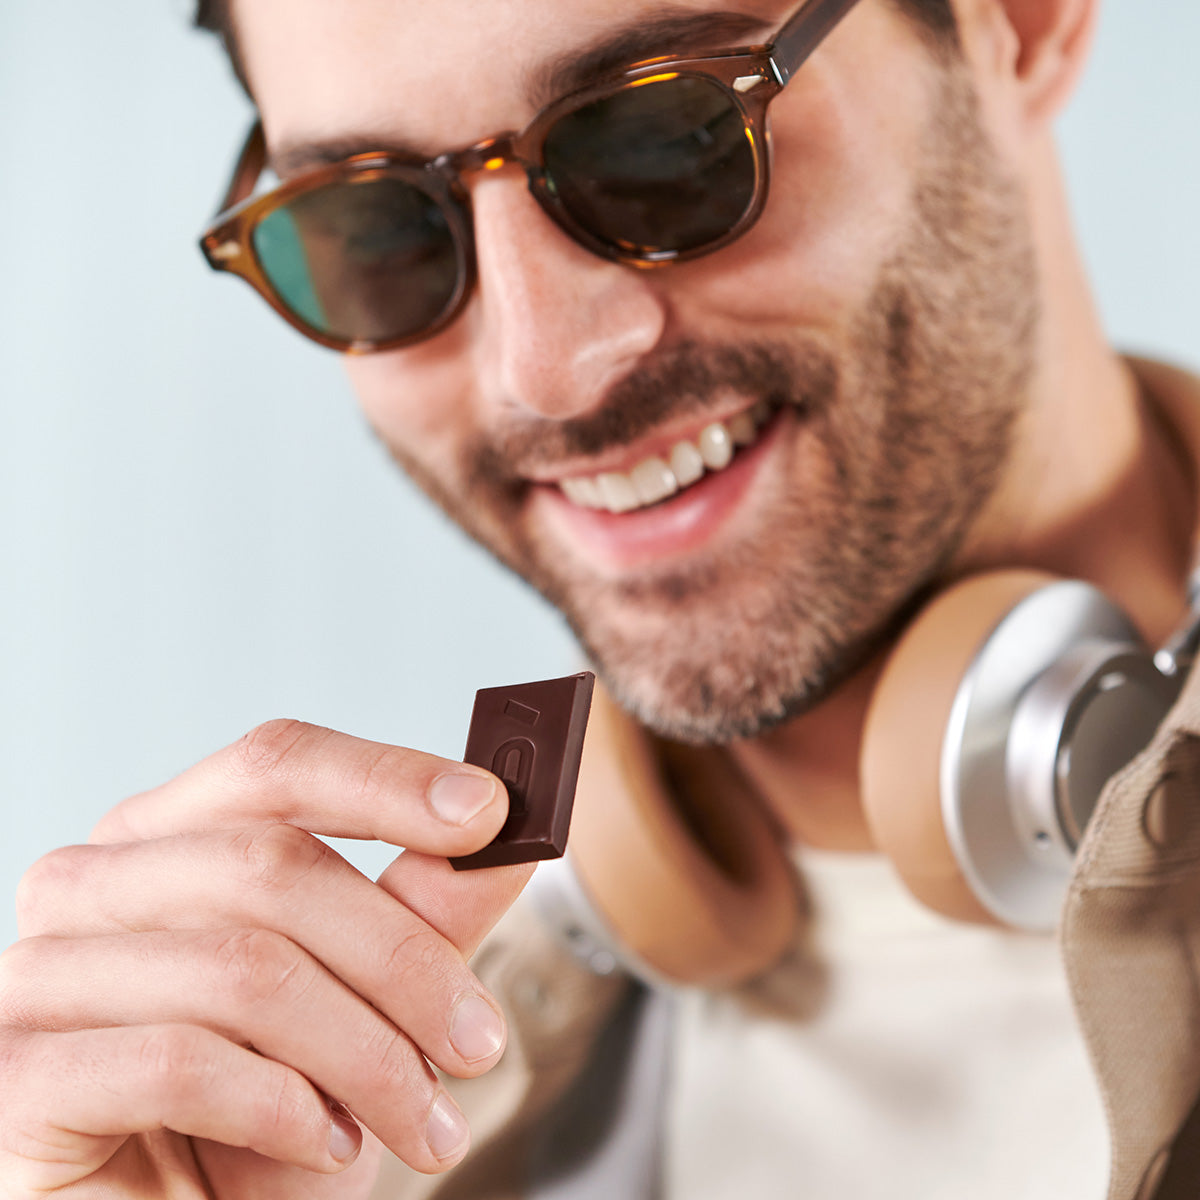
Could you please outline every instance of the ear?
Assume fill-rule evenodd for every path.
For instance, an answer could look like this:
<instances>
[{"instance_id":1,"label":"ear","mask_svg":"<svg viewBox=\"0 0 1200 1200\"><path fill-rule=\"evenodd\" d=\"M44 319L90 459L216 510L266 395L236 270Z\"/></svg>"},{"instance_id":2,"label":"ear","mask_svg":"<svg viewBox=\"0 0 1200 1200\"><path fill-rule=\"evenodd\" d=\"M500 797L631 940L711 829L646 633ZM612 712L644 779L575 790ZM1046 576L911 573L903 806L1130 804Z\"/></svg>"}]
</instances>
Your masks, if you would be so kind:
<instances>
[{"instance_id":1,"label":"ear","mask_svg":"<svg viewBox=\"0 0 1200 1200\"><path fill-rule=\"evenodd\" d=\"M967 49L981 50L991 66L1004 72L1018 93L1027 119L1040 124L1050 120L1057 114L1073 90L1085 64L1098 17L1099 0L966 0L958 5L961 35ZM971 44L975 38L983 39L982 43Z\"/></svg>"}]
</instances>

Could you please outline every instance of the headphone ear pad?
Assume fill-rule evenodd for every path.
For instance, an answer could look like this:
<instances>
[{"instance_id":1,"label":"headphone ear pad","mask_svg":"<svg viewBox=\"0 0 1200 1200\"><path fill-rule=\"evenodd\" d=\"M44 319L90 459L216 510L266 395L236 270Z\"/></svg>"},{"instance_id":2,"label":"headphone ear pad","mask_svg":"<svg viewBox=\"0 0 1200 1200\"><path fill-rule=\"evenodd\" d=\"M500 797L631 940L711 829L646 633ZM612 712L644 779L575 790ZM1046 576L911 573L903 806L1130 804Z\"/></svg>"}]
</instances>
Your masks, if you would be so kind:
<instances>
[{"instance_id":1,"label":"headphone ear pad","mask_svg":"<svg viewBox=\"0 0 1200 1200\"><path fill-rule=\"evenodd\" d=\"M952 919L989 924L997 923L970 889L947 837L942 814L940 776L943 747L955 697L978 649L1007 613L1028 596L1056 579L1041 572L1012 570L972 576L938 593L906 628L888 656L873 693L865 721L860 761L861 800L876 847L890 859L911 893L926 906Z\"/></svg>"},{"instance_id":2,"label":"headphone ear pad","mask_svg":"<svg viewBox=\"0 0 1200 1200\"><path fill-rule=\"evenodd\" d=\"M749 979L773 966L796 939L801 907L794 873L779 828L721 752L691 747L681 756L648 736L597 686L576 796L568 858L591 907L635 968L648 968L649 977L702 986L726 986Z\"/></svg>"}]
</instances>

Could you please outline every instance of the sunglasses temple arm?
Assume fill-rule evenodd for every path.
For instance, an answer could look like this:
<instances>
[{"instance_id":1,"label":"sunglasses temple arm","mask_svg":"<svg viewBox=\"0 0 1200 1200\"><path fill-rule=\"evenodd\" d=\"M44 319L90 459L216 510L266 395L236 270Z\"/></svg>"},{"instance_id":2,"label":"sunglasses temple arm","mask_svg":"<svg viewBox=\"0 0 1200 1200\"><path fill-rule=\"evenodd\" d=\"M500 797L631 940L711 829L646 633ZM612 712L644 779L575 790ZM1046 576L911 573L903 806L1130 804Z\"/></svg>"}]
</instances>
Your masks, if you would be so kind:
<instances>
[{"instance_id":1,"label":"sunglasses temple arm","mask_svg":"<svg viewBox=\"0 0 1200 1200\"><path fill-rule=\"evenodd\" d=\"M821 42L854 6L858 0L809 0L783 27L774 39L771 63L780 86L785 86L795 72L807 59Z\"/></svg>"},{"instance_id":2,"label":"sunglasses temple arm","mask_svg":"<svg viewBox=\"0 0 1200 1200\"><path fill-rule=\"evenodd\" d=\"M266 159L265 139L261 122L256 120L250 130L238 158L230 183L217 211L219 215L227 211L250 195L263 171Z\"/></svg>"}]
</instances>

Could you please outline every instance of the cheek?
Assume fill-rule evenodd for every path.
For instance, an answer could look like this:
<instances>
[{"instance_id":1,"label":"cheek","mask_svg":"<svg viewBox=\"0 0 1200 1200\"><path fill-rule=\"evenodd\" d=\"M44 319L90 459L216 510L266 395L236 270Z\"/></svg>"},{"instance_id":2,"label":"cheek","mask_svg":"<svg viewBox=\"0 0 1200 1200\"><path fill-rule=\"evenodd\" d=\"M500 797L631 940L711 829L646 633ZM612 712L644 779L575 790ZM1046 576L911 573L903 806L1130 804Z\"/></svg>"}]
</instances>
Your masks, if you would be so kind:
<instances>
[{"instance_id":1,"label":"cheek","mask_svg":"<svg viewBox=\"0 0 1200 1200\"><path fill-rule=\"evenodd\" d=\"M852 321L874 288L880 270L903 242L911 224L913 189L934 90L926 64L916 59L907 73L903 62L894 68L888 86L864 97L864 81L831 71L810 82L801 74L772 108L773 161L770 194L762 217L750 232L724 252L685 267L694 278L679 294L705 297L724 314L743 316L766 333L773 323L837 329Z\"/></svg>"},{"instance_id":2,"label":"cheek","mask_svg":"<svg viewBox=\"0 0 1200 1200\"><path fill-rule=\"evenodd\" d=\"M469 387L461 365L453 356L433 355L421 346L415 349L345 359L347 374L367 421L386 445L406 458L413 458L447 478L461 446L476 432Z\"/></svg>"}]
</instances>

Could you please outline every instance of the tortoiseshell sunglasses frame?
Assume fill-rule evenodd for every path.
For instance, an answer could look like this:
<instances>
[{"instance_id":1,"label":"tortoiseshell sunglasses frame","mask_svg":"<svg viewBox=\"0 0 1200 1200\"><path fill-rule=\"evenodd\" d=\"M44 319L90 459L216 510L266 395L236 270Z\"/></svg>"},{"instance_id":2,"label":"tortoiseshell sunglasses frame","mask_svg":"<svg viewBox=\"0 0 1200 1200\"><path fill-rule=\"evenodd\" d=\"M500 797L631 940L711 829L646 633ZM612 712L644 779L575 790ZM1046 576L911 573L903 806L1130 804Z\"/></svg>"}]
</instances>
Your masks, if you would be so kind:
<instances>
[{"instance_id":1,"label":"tortoiseshell sunglasses frame","mask_svg":"<svg viewBox=\"0 0 1200 1200\"><path fill-rule=\"evenodd\" d=\"M304 173L259 196L252 195L268 160L261 122L251 127L216 217L201 238L201 249L213 270L232 272L249 283L281 317L306 337L326 347L353 355L389 350L427 340L450 324L468 301L477 276L466 174L518 164L526 171L529 189L546 214L574 240L601 257L642 268L695 258L719 250L746 232L761 215L767 196L770 173L768 105L858 0L809 0L784 25L772 43L688 58L659 57L641 61L554 101L519 132L505 132L429 160L416 160L385 152L368 152ZM755 175L751 202L728 232L702 245L680 251L635 252L599 238L573 219L546 181L542 151L549 131L557 121L589 104L630 88L682 76L702 77L721 86L742 118L752 151ZM314 327L287 306L269 280L254 250L254 232L264 219L299 196L339 181L363 182L384 177L404 180L435 200L448 221L458 256L457 285L443 309L416 333L386 339L340 338Z\"/></svg>"}]
</instances>

